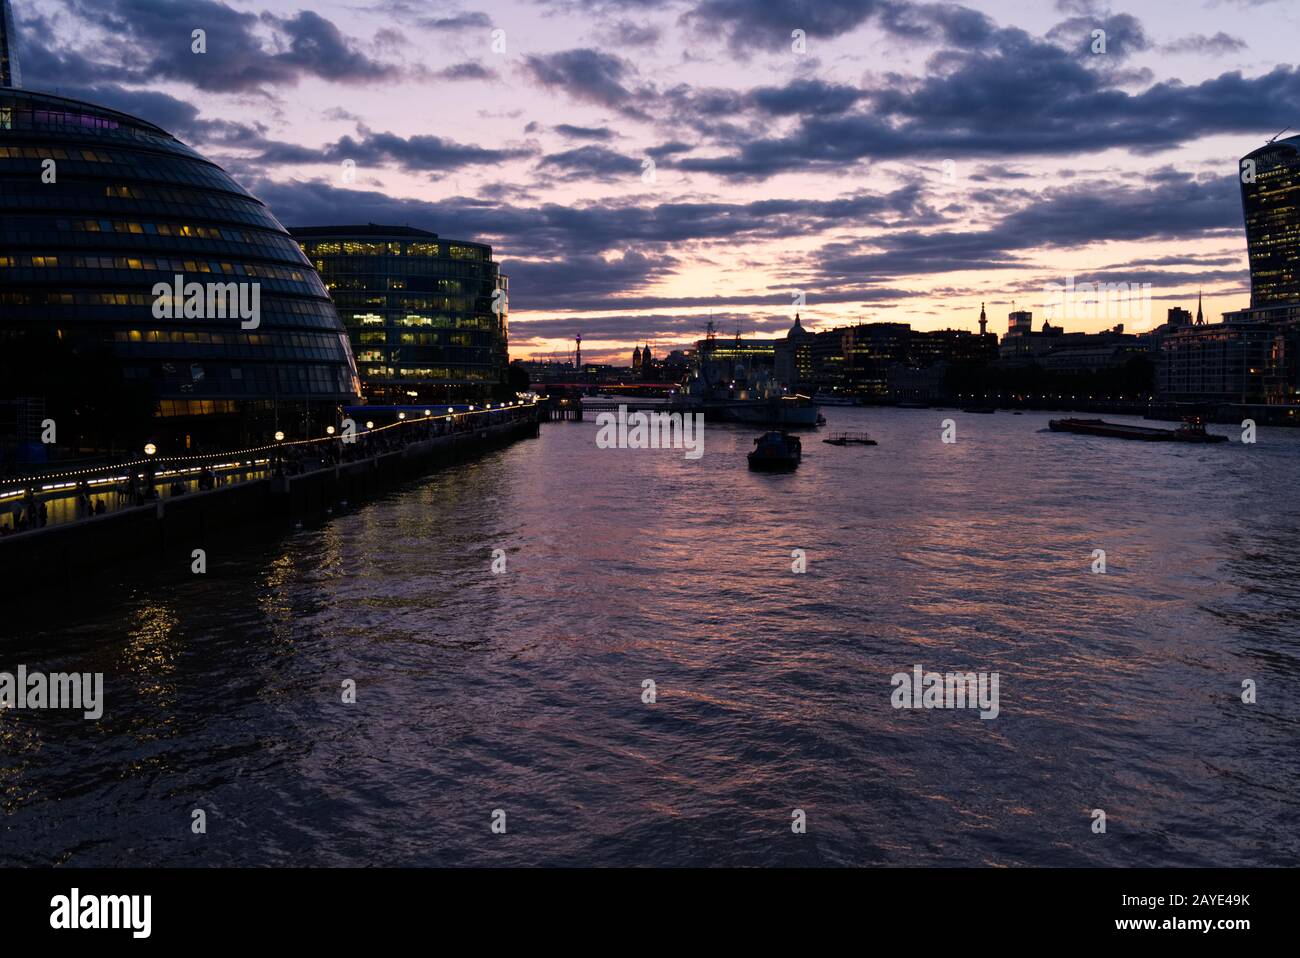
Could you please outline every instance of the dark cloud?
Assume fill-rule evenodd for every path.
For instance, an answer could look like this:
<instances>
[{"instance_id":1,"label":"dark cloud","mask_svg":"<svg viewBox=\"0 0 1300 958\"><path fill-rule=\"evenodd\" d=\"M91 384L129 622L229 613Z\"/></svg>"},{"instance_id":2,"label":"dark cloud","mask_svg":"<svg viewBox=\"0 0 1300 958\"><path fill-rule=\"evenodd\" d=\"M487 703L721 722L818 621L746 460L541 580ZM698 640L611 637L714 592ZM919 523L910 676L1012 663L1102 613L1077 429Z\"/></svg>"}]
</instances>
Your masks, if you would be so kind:
<instances>
[{"instance_id":1,"label":"dark cloud","mask_svg":"<svg viewBox=\"0 0 1300 958\"><path fill-rule=\"evenodd\" d=\"M790 48L792 30L801 29L808 38L832 38L856 29L888 4L888 0L703 0L683 16L688 24L724 33L733 49L763 48L768 49Z\"/></svg>"},{"instance_id":2,"label":"dark cloud","mask_svg":"<svg viewBox=\"0 0 1300 958\"><path fill-rule=\"evenodd\" d=\"M438 31L457 31L469 29L489 29L492 25L492 19L484 12L462 12L444 16L420 17L414 21L417 25L426 29Z\"/></svg>"},{"instance_id":3,"label":"dark cloud","mask_svg":"<svg viewBox=\"0 0 1300 958\"><path fill-rule=\"evenodd\" d=\"M525 69L534 81L545 88L564 92L576 100L589 102L616 109L625 109L632 106L633 93L625 84L635 76L635 71L628 62L616 56L587 48L578 48L545 55L530 55L525 60Z\"/></svg>"},{"instance_id":4,"label":"dark cloud","mask_svg":"<svg viewBox=\"0 0 1300 958\"><path fill-rule=\"evenodd\" d=\"M827 83L816 79L794 80L781 87L761 87L750 91L748 98L759 110L776 116L831 114L842 113L866 96L865 92L853 86Z\"/></svg>"},{"instance_id":5,"label":"dark cloud","mask_svg":"<svg viewBox=\"0 0 1300 958\"><path fill-rule=\"evenodd\" d=\"M521 309L536 308L541 305L551 309L582 309L617 308L614 300L630 292L645 288L674 272L678 262L670 256L650 254L630 247L607 257L584 255L544 262L503 258L502 271L509 275L512 288L512 307ZM521 298L513 295L515 287L526 291Z\"/></svg>"},{"instance_id":6,"label":"dark cloud","mask_svg":"<svg viewBox=\"0 0 1300 958\"><path fill-rule=\"evenodd\" d=\"M1140 183L1087 182L1052 190L983 230L922 232L918 230L894 230L867 241L831 243L822 248L815 259L820 281L828 285L884 282L898 277L972 270L1001 270L1026 267L1025 254L1036 249L1077 247L1108 241L1184 240L1239 231L1241 214L1237 180L1233 177L1194 178L1165 169Z\"/></svg>"},{"instance_id":7,"label":"dark cloud","mask_svg":"<svg viewBox=\"0 0 1300 958\"><path fill-rule=\"evenodd\" d=\"M624 47L634 46L651 47L657 45L662 36L662 30L655 25L637 22L629 19L621 19L604 27L601 32L601 39L607 44Z\"/></svg>"},{"instance_id":8,"label":"dark cloud","mask_svg":"<svg viewBox=\"0 0 1300 958\"><path fill-rule=\"evenodd\" d=\"M802 30L808 40L840 37L870 22L898 41L943 44L962 49L975 49L989 46L1001 32L990 18L978 10L952 3L915 3L904 0L705 0L682 16L685 23L722 33L733 51L742 54L751 49L791 50L793 30Z\"/></svg>"},{"instance_id":9,"label":"dark cloud","mask_svg":"<svg viewBox=\"0 0 1300 958\"><path fill-rule=\"evenodd\" d=\"M605 141L613 140L616 135L614 131L608 127L585 127L562 123L553 128L555 132L571 139L587 139Z\"/></svg>"},{"instance_id":10,"label":"dark cloud","mask_svg":"<svg viewBox=\"0 0 1300 958\"><path fill-rule=\"evenodd\" d=\"M289 143L269 142L258 144L261 150L258 160L264 165L336 163L352 159L358 167L391 165L409 171L436 174L475 165L493 164L533 156L533 150L521 148L493 149L463 144L434 135L418 135L406 137L387 132L373 132L361 126L356 138L344 135L335 142L319 148L311 148Z\"/></svg>"},{"instance_id":11,"label":"dark cloud","mask_svg":"<svg viewBox=\"0 0 1300 958\"><path fill-rule=\"evenodd\" d=\"M645 152L657 161L661 161L665 158L676 154L689 152L695 148L692 145L678 141L671 141L669 142L648 148Z\"/></svg>"},{"instance_id":12,"label":"dark cloud","mask_svg":"<svg viewBox=\"0 0 1300 958\"><path fill-rule=\"evenodd\" d=\"M579 260L592 265L631 249L653 260L668 262L685 243L734 243L752 239L775 239L807 232L818 232L850 222L860 226L915 225L938 222L936 215L923 204L919 188L912 184L890 193L860 192L829 200L761 199L746 203L700 202L670 202L651 205L596 203L581 206L546 203L523 206L507 198L457 198L436 202L394 198L375 192L339 189L321 182L289 183L254 180L249 188L270 205L282 222L294 224L337 221L407 223L451 236L475 237L495 244L499 256L511 259L516 274L522 262L531 262L536 269L525 276L540 277L542 267L555 271L574 270ZM521 281L512 290L512 301L518 309L579 308L559 301L559 289L576 289ZM661 297L653 301L664 307L682 302L681 298ZM620 287L625 294L636 288ZM640 261L632 259L625 269ZM527 260L518 258L526 250Z\"/></svg>"},{"instance_id":13,"label":"dark cloud","mask_svg":"<svg viewBox=\"0 0 1300 958\"><path fill-rule=\"evenodd\" d=\"M626 156L602 146L588 145L546 156L538 164L540 171L556 175L562 179L589 179L608 182L615 179L641 175L642 159L635 157Z\"/></svg>"},{"instance_id":14,"label":"dark cloud","mask_svg":"<svg viewBox=\"0 0 1300 958\"><path fill-rule=\"evenodd\" d=\"M164 80L184 82L205 91L265 93L276 87L294 86L305 76L346 83L368 83L396 78L401 69L368 57L330 21L307 9L289 17L241 11L213 0L65 0L68 8L84 21L101 27L112 39L101 46L117 62L97 64L114 72L93 79L140 83ZM61 44L46 53L84 69L93 62ZM66 75L47 75L38 58L38 70L30 85L66 82ZM207 53L193 53L192 30L205 30ZM267 30L272 35L269 44L262 36Z\"/></svg>"},{"instance_id":15,"label":"dark cloud","mask_svg":"<svg viewBox=\"0 0 1300 958\"><path fill-rule=\"evenodd\" d=\"M1071 18L1051 28L1046 35L1046 40L1063 45L1068 51L1081 58L1105 57L1111 59L1095 61L1100 64L1125 59L1135 54L1151 49L1153 45L1140 22L1130 14L1113 14L1104 16L1086 15ZM1093 48L1097 42L1092 33L1099 30L1104 33L1104 52L1094 53Z\"/></svg>"},{"instance_id":16,"label":"dark cloud","mask_svg":"<svg viewBox=\"0 0 1300 958\"><path fill-rule=\"evenodd\" d=\"M1162 51L1170 53L1192 53L1211 56L1237 52L1247 49L1247 45L1244 41L1223 32L1219 32L1212 36L1194 35L1181 38L1163 46Z\"/></svg>"},{"instance_id":17,"label":"dark cloud","mask_svg":"<svg viewBox=\"0 0 1300 958\"><path fill-rule=\"evenodd\" d=\"M859 160L1071 155L1121 148L1142 154L1171 149L1189 141L1217 133L1253 133L1281 128L1294 121L1294 105L1300 97L1300 71L1284 65L1253 79L1234 71L1192 86L1170 80L1134 94L1112 87L1106 77L1055 45L1040 43L1022 35L1017 41L1004 36L1002 50L995 54L955 54L945 61L945 70L922 79L896 78L868 93L866 111L839 115L804 115L797 129L777 138L751 138L746 130L734 131L727 154L683 160L683 169L738 179L762 178L783 172L822 168L840 169Z\"/></svg>"},{"instance_id":18,"label":"dark cloud","mask_svg":"<svg viewBox=\"0 0 1300 958\"><path fill-rule=\"evenodd\" d=\"M498 75L495 71L488 68L476 61L464 61L447 67L439 71L435 75L440 78L453 81L480 80L493 80L498 79Z\"/></svg>"}]
</instances>

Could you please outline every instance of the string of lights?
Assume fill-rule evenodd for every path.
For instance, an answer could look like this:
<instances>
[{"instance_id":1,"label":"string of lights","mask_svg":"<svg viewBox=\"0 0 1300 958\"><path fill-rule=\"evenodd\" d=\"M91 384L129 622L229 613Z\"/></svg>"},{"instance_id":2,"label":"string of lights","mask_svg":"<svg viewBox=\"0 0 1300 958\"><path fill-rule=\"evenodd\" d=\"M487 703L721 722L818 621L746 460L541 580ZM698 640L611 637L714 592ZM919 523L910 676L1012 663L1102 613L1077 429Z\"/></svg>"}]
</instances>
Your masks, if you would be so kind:
<instances>
[{"instance_id":1,"label":"string of lights","mask_svg":"<svg viewBox=\"0 0 1300 958\"><path fill-rule=\"evenodd\" d=\"M154 444L145 445L146 458L125 463L43 475L30 485L19 488L0 491L0 501L24 497L29 490L45 493L78 486L83 482L92 486L128 481L133 474L142 475L141 467L153 467L155 479L199 472L212 460L227 459L212 467L218 470L268 464L271 458L243 460L259 453L344 440L335 434L335 426L328 426L326 436L295 440L282 440L283 433L277 433L277 442L239 450L189 456L153 457ZM432 408L426 408L420 418L408 419L405 412L398 412L398 422L376 427L373 421L365 422L365 435L371 435L413 424L434 421L449 421L509 410L536 406L535 399L486 404L480 409L473 405L459 412L448 406L447 413L435 415ZM158 470L164 464L177 464L170 469ZM201 463L186 467L181 463Z\"/></svg>"}]
</instances>

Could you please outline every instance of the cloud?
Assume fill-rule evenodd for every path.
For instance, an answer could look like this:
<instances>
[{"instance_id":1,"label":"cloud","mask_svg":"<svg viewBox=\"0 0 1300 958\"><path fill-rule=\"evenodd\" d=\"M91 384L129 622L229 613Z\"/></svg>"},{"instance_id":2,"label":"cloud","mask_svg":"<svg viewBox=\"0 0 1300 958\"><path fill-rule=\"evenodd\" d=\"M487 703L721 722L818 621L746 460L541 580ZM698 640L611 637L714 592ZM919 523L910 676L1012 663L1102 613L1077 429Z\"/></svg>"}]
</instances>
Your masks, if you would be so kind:
<instances>
[{"instance_id":1,"label":"cloud","mask_svg":"<svg viewBox=\"0 0 1300 958\"><path fill-rule=\"evenodd\" d=\"M652 47L658 44L662 36L662 30L657 26L628 19L622 19L603 27L600 33L602 42L619 47Z\"/></svg>"},{"instance_id":2,"label":"cloud","mask_svg":"<svg viewBox=\"0 0 1300 958\"><path fill-rule=\"evenodd\" d=\"M831 285L883 282L901 277L961 271L1033 268L1025 256L1036 250L1080 247L1102 242L1176 239L1180 241L1241 231L1238 184L1234 177L1194 178L1166 169L1139 184L1092 181L1050 190L984 230L942 231L896 230L868 240L826 244L815 257L819 282Z\"/></svg>"},{"instance_id":3,"label":"cloud","mask_svg":"<svg viewBox=\"0 0 1300 958\"><path fill-rule=\"evenodd\" d=\"M631 108L634 93L624 84L635 75L635 69L626 61L613 55L587 48L578 48L545 55L530 55L525 58L525 70L534 81L544 88L563 91L574 99L620 110Z\"/></svg>"},{"instance_id":4,"label":"cloud","mask_svg":"<svg viewBox=\"0 0 1300 958\"><path fill-rule=\"evenodd\" d=\"M868 94L853 86L827 83L816 79L794 80L781 87L762 87L754 89L748 94L748 98L759 110L776 116L832 114L843 113Z\"/></svg>"},{"instance_id":5,"label":"cloud","mask_svg":"<svg viewBox=\"0 0 1300 958\"><path fill-rule=\"evenodd\" d=\"M484 12L461 12L439 17L420 17L415 20L416 25L429 30L440 31L459 31L469 29L489 29L492 25L492 19Z\"/></svg>"},{"instance_id":6,"label":"cloud","mask_svg":"<svg viewBox=\"0 0 1300 958\"><path fill-rule=\"evenodd\" d=\"M554 131L568 138L575 139L589 139L605 141L612 140L617 134L608 127L587 127L561 123L553 127Z\"/></svg>"},{"instance_id":7,"label":"cloud","mask_svg":"<svg viewBox=\"0 0 1300 958\"><path fill-rule=\"evenodd\" d=\"M1139 20L1128 14L1113 14L1104 16L1086 15L1068 19L1051 28L1046 35L1047 40L1060 44L1077 57L1106 65L1152 48L1153 44ZM1092 35L1097 30L1104 32L1104 52L1093 53L1093 47L1100 40Z\"/></svg>"},{"instance_id":8,"label":"cloud","mask_svg":"<svg viewBox=\"0 0 1300 958\"><path fill-rule=\"evenodd\" d=\"M257 161L264 165L335 163L352 159L359 167L392 165L403 170L436 174L469 166L501 163L509 160L531 157L535 152L530 148L511 148L495 149L463 144L435 135L416 135L405 137L389 132L374 132L359 126L357 138L346 135L334 142L318 148L304 147L293 143L267 142L259 144L261 151Z\"/></svg>"},{"instance_id":9,"label":"cloud","mask_svg":"<svg viewBox=\"0 0 1300 958\"><path fill-rule=\"evenodd\" d=\"M1233 71L1191 86L1175 81L1156 83L1138 94L1111 87L1105 76L1085 67L1063 49L1023 38L994 55L958 55L948 61L945 70L920 79L895 77L868 92L866 111L836 115L802 114L797 128L779 137L753 138L743 129L718 139L732 148L721 155L691 157L681 168L740 180L765 178L778 173L829 168L840 170L859 160L1026 156L1075 156L1119 147L1140 154L1159 152L1215 133L1256 133L1285 126L1294 120L1294 103L1300 100L1300 71L1285 65L1252 79Z\"/></svg>"},{"instance_id":10,"label":"cloud","mask_svg":"<svg viewBox=\"0 0 1300 958\"><path fill-rule=\"evenodd\" d=\"M1212 36L1194 35L1184 37L1162 46L1162 51L1169 53L1190 53L1213 56L1242 51L1248 47L1245 41L1223 32L1218 32Z\"/></svg>"},{"instance_id":11,"label":"cloud","mask_svg":"<svg viewBox=\"0 0 1300 958\"><path fill-rule=\"evenodd\" d=\"M621 178L640 177L643 162L638 158L623 155L602 146L588 145L546 156L538 164L540 171L558 174L562 179L589 179L607 182Z\"/></svg>"},{"instance_id":12,"label":"cloud","mask_svg":"<svg viewBox=\"0 0 1300 958\"><path fill-rule=\"evenodd\" d=\"M464 61L447 67L435 73L438 78L453 81L482 80L495 80L499 78L497 72L476 61Z\"/></svg>"},{"instance_id":13,"label":"cloud","mask_svg":"<svg viewBox=\"0 0 1300 958\"><path fill-rule=\"evenodd\" d=\"M114 71L115 76L100 75L97 79L131 82L180 81L205 91L267 94L273 87L294 86L306 76L339 83L370 83L396 78L402 70L396 65L383 63L366 55L329 20L308 9L289 17L240 11L214 0L65 0L67 8L85 22L103 30L110 38L98 47L110 52L119 62L99 66ZM47 53L56 58L85 66L91 62L60 45ZM205 30L206 53L193 52L192 30ZM39 67L34 81L47 85L65 79L59 75L47 75Z\"/></svg>"},{"instance_id":14,"label":"cloud","mask_svg":"<svg viewBox=\"0 0 1300 958\"><path fill-rule=\"evenodd\" d=\"M689 23L724 33L733 50L740 51L753 48L770 49L790 48L792 30L801 29L808 38L829 38L839 36L859 27L887 4L886 0L704 0L682 17Z\"/></svg>"}]
</instances>

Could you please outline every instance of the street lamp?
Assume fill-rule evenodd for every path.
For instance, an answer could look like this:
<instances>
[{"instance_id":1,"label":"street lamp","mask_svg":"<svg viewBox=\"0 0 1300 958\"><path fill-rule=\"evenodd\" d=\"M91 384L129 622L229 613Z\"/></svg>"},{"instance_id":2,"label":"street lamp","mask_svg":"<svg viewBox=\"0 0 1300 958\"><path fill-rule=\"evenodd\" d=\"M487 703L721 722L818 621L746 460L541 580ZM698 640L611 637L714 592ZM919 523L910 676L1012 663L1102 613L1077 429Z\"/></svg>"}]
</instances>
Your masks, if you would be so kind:
<instances>
[{"instance_id":1,"label":"street lamp","mask_svg":"<svg viewBox=\"0 0 1300 958\"><path fill-rule=\"evenodd\" d=\"M284 440L285 436L284 432L277 430L274 435L274 437L277 442L281 442Z\"/></svg>"},{"instance_id":2,"label":"street lamp","mask_svg":"<svg viewBox=\"0 0 1300 958\"><path fill-rule=\"evenodd\" d=\"M335 432L335 428L332 424L326 427L326 434L332 436Z\"/></svg>"},{"instance_id":3,"label":"street lamp","mask_svg":"<svg viewBox=\"0 0 1300 958\"><path fill-rule=\"evenodd\" d=\"M147 443L144 448L144 453L148 456L152 456L156 453L157 449L154 443Z\"/></svg>"}]
</instances>

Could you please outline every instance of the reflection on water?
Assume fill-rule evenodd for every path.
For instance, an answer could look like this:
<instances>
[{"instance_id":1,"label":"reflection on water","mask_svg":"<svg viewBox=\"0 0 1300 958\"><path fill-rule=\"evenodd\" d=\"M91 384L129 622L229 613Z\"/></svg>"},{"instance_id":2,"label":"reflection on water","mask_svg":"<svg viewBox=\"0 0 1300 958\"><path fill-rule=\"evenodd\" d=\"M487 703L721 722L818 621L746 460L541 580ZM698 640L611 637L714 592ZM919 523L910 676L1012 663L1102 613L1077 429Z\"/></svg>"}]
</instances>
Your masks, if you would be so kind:
<instances>
[{"instance_id":1,"label":"reflection on water","mask_svg":"<svg viewBox=\"0 0 1300 958\"><path fill-rule=\"evenodd\" d=\"M1300 433L1263 429L1257 446L1165 447L1045 433L1045 414L970 416L938 411L827 409L830 429L871 429L878 448L837 448L806 438L804 463L794 475L753 474L744 466L753 431L710 425L701 461L653 451L596 450L594 423L547 425L541 435L279 540L209 554L205 577L183 568L92 602L54 602L1 644L0 669L104 671L106 712L97 724L62 713L0 713L3 862L30 864L817 864L1290 864L1296 860L1298 687ZM936 671L999 671L1001 716L983 722L974 711L892 710L889 676L917 664ZM192 809L208 811L208 835L189 832ZM958 419L958 443L942 444L939 421ZM490 834L494 808L508 810L508 834ZM807 811L808 834L791 834L791 809ZM1091 809L1106 809L1108 833L1091 834ZM1258 704L1240 703L1242 680L1258 683ZM806 549L807 574L791 573L791 550ZM507 573L490 574L491 551L506 550ZM1107 574L1091 574L1093 550L1106 550ZM654 679L658 701L642 704L642 680ZM340 702L347 679L357 683L356 705Z\"/></svg>"}]
</instances>

